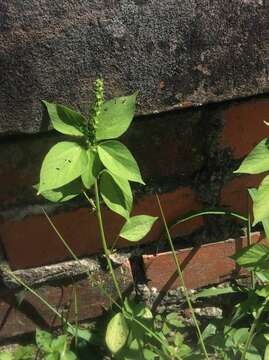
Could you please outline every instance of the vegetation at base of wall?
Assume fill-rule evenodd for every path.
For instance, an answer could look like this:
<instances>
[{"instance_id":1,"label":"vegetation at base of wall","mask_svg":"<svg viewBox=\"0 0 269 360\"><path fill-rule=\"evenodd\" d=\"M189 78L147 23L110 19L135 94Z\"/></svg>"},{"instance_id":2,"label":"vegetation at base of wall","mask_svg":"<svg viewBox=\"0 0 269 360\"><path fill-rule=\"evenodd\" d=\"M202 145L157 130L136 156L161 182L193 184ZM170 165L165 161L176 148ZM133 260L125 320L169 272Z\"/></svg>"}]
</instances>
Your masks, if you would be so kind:
<instances>
[{"instance_id":1,"label":"vegetation at base of wall","mask_svg":"<svg viewBox=\"0 0 269 360\"><path fill-rule=\"evenodd\" d=\"M251 287L241 285L237 283L230 287L221 289L213 287L202 291L193 296L186 287L183 273L173 243L160 200L156 196L165 233L175 265L179 280L179 286L183 288L191 320L188 324L176 313L167 314L163 317L154 313L144 304L137 303L123 296L120 285L114 271L111 254L116 246L119 237L132 242L141 241L149 232L158 218L148 215L132 215L133 197L131 186L132 181L144 185L138 165L130 151L118 139L130 126L135 110L136 94L105 101L103 81L99 79L95 81L94 100L87 114L82 114L62 105L44 102L53 126L57 131L71 137L69 141L62 141L53 146L44 158L40 172L40 181L35 187L40 195L53 202L64 202L81 195L87 199L90 207L94 209L98 221L100 238L109 271L117 295L117 299L92 278L89 270L88 277L110 300L109 320L104 328L82 328L77 321L73 325L38 293L9 271L9 275L28 291L34 295L56 315L64 321L62 334L55 336L38 328L36 332L35 345L19 347L14 354L6 353L0 354L0 360L40 359L53 360L98 359L101 350L104 357L108 355L113 359L130 360L178 359L183 360L208 359L239 360L269 360L269 270L269 247L265 244L251 244L251 230L250 215L246 216L222 209L212 209L189 214L178 219L172 226L197 216L226 215L237 217L246 222L249 245L238 252L232 257L237 264L249 270L252 275ZM194 303L197 299L236 294L231 311L220 318L205 322L197 316ZM258 189L248 189L253 202L254 224L261 222L267 235L269 235L269 181L267 175ZM241 173L255 174L269 170L269 148L267 139L263 139L247 157L236 172ZM112 246L108 245L102 217L101 199L109 209L125 219L124 224ZM76 261L80 261L59 232L47 214L46 217L65 247Z\"/></svg>"}]
</instances>

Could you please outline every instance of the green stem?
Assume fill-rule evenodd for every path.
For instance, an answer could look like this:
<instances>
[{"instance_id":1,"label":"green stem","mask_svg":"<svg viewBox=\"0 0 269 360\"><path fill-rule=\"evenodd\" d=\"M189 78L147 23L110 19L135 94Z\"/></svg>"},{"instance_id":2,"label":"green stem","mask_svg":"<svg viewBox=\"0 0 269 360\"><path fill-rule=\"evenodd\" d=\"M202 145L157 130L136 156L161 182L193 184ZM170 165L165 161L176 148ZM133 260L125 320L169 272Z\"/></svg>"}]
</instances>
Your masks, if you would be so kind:
<instances>
[{"instance_id":1,"label":"green stem","mask_svg":"<svg viewBox=\"0 0 269 360\"><path fill-rule=\"evenodd\" d=\"M121 301L123 300L120 288L114 271L110 257L110 252L108 248L104 230L103 225L101 209L100 204L99 192L97 180L95 180L94 187L96 203L96 210L99 228L102 244L104 252L107 262L109 269L114 285L114 286Z\"/></svg>"},{"instance_id":2,"label":"green stem","mask_svg":"<svg viewBox=\"0 0 269 360\"><path fill-rule=\"evenodd\" d=\"M185 282L178 258L177 258L174 246L171 237L167 224L161 204L159 198L157 194L155 194L156 196L161 215L162 218L169 243L172 253L174 261L180 280L180 285L183 286L184 291L186 299L193 321L194 325L195 325L199 340L201 347L206 359L209 360L208 354L205 346L200 328L194 312L194 310L186 287Z\"/></svg>"},{"instance_id":3,"label":"green stem","mask_svg":"<svg viewBox=\"0 0 269 360\"><path fill-rule=\"evenodd\" d=\"M266 298L263 303L260 307L250 329L242 355L240 359L241 360L245 360L246 355L249 348L255 335L255 331L258 324L263 311L269 300L269 298Z\"/></svg>"},{"instance_id":4,"label":"green stem","mask_svg":"<svg viewBox=\"0 0 269 360\"><path fill-rule=\"evenodd\" d=\"M249 208L249 203L248 206L248 214L247 231L247 240L248 246L250 246L252 245L251 228L251 216ZM253 290L255 287L255 275L254 271L251 271L251 286Z\"/></svg>"}]
</instances>

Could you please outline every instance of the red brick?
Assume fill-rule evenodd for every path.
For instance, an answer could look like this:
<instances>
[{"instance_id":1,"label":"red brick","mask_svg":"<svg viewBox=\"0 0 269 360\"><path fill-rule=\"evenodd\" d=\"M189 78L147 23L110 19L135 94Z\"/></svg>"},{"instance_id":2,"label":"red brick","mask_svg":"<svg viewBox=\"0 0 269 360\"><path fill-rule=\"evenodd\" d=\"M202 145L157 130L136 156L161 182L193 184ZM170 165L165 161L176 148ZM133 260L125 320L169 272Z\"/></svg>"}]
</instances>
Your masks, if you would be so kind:
<instances>
[{"instance_id":1,"label":"red brick","mask_svg":"<svg viewBox=\"0 0 269 360\"><path fill-rule=\"evenodd\" d=\"M11 291L0 295L0 341L8 337L12 337L26 333L33 332L38 327L45 329L49 329L61 326L62 322L49 308L33 295L28 293L20 306L16 308L14 296ZM89 280L81 280L73 284L58 286L44 286L38 289L38 293L61 313L66 314L63 316L67 317L67 311L70 307L68 314L68 320L73 323L76 319L74 304L74 288L76 289L77 301L79 313L78 314L78 321L86 320L95 318L101 315L105 309L109 307L110 303L109 299L104 296L98 288L93 286ZM131 290L132 282L132 277L130 271L129 266L123 265L125 270L123 279L122 270L118 268L117 273L120 278L120 283L123 291ZM98 274L101 276L102 282L109 290L113 297L110 274Z\"/></svg>"},{"instance_id":2,"label":"red brick","mask_svg":"<svg viewBox=\"0 0 269 360\"><path fill-rule=\"evenodd\" d=\"M1 226L0 233L1 239L11 267L14 269L39 266L60 261L69 257L68 253L54 231L49 224L44 215L39 216L32 216L19 221L6 221ZM68 212L59 214L52 216L53 221L58 229L75 253L79 256L83 256L101 252L101 243L99 238L96 218L94 214L90 214L88 209L83 208ZM175 220L178 216L192 209L197 209L202 206L196 201L194 193L190 188L181 187L173 192L164 194L160 196L168 222ZM110 244L113 242L123 223L123 219L109 210L104 208L103 215L107 237ZM155 195L148 195L137 199L133 215L140 214L159 216L159 210L157 206ZM175 229L174 235L183 235L189 233L194 229L201 224L201 219L195 219L194 221L182 224ZM154 227L150 233L144 240L145 243L159 239L162 231L162 225L160 221L154 225ZM122 240L118 243L119 247L134 245L135 244Z\"/></svg>"},{"instance_id":3,"label":"red brick","mask_svg":"<svg viewBox=\"0 0 269 360\"><path fill-rule=\"evenodd\" d=\"M228 146L232 149L234 158L240 158L249 153L256 144L269 135L269 129L263 122L264 120L269 121L269 100L257 100L255 101L251 101L231 107L224 113L225 124L220 141L220 145L224 146Z\"/></svg>"},{"instance_id":4,"label":"red brick","mask_svg":"<svg viewBox=\"0 0 269 360\"><path fill-rule=\"evenodd\" d=\"M187 288L196 288L220 282L231 278L242 273L233 260L228 257L247 244L247 239L243 237L235 240L233 239L222 242L207 244L197 248L186 249L177 251L177 257L180 261L184 276ZM148 287L156 287L158 291L166 291L179 286L179 281L171 252L166 252L156 256L152 255L143 255L147 278L149 279ZM255 242L261 241L261 237L259 233L254 233L252 241Z\"/></svg>"},{"instance_id":5,"label":"red brick","mask_svg":"<svg viewBox=\"0 0 269 360\"><path fill-rule=\"evenodd\" d=\"M221 192L221 204L228 207L230 209L241 213L246 215L248 211L248 202L249 197L247 191L248 188L257 187L260 183L264 176L264 174L260 175L245 175L239 176L235 178L226 184L223 188ZM251 200L249 205L252 206Z\"/></svg>"}]
</instances>

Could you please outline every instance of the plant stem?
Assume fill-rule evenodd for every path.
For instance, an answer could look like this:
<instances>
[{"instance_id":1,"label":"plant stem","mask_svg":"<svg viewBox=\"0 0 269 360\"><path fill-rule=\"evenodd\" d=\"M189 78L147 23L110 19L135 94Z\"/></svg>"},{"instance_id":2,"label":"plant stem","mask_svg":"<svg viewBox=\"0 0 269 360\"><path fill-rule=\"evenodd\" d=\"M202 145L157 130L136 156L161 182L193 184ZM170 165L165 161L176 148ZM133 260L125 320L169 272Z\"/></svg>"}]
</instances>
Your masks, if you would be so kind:
<instances>
[{"instance_id":1,"label":"plant stem","mask_svg":"<svg viewBox=\"0 0 269 360\"><path fill-rule=\"evenodd\" d=\"M180 280L181 286L183 286L184 291L187 303L196 329L201 347L206 359L209 360L208 354L205 346L200 328L194 312L194 310L185 283L183 275L178 258L177 258L174 246L171 237L167 224L161 204L159 198L157 194L155 194L156 196L161 215L162 218L169 243L172 253L173 257L176 267Z\"/></svg>"},{"instance_id":2,"label":"plant stem","mask_svg":"<svg viewBox=\"0 0 269 360\"><path fill-rule=\"evenodd\" d=\"M114 271L110 257L110 252L108 248L104 230L103 225L101 209L100 204L99 192L97 180L95 180L94 187L96 203L96 210L99 228L102 244L104 252L107 262L109 269L114 285L114 286L121 301L123 300L120 288Z\"/></svg>"},{"instance_id":3,"label":"plant stem","mask_svg":"<svg viewBox=\"0 0 269 360\"><path fill-rule=\"evenodd\" d=\"M248 246L250 246L252 245L251 228L251 216L249 208L249 196L248 199L248 213L247 230L247 240ZM253 270L250 272L251 276L251 286L253 290L255 287L255 274Z\"/></svg>"},{"instance_id":4,"label":"plant stem","mask_svg":"<svg viewBox=\"0 0 269 360\"><path fill-rule=\"evenodd\" d=\"M241 360L245 360L246 355L249 348L255 335L255 331L258 324L263 311L269 300L269 298L266 298L263 303L260 307L250 329L248 337L245 345L244 350L240 359Z\"/></svg>"}]
</instances>

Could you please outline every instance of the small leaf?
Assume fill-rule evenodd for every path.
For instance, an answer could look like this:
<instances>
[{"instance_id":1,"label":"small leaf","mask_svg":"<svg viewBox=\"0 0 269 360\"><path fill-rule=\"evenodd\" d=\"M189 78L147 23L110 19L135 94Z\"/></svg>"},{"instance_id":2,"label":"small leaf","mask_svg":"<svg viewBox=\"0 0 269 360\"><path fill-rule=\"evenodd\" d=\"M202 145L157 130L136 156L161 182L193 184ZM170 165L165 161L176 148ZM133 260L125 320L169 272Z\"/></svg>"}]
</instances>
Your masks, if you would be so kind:
<instances>
[{"instance_id":1,"label":"small leaf","mask_svg":"<svg viewBox=\"0 0 269 360\"><path fill-rule=\"evenodd\" d=\"M61 355L60 360L76 360L77 358L77 357L74 353L70 351L67 351L62 354Z\"/></svg>"},{"instance_id":2,"label":"small leaf","mask_svg":"<svg viewBox=\"0 0 269 360\"><path fill-rule=\"evenodd\" d=\"M99 156L97 152L91 148L87 150L88 162L87 166L81 176L84 185L88 190L93 185L95 180L98 176L100 172L103 168L103 165L100 160Z\"/></svg>"},{"instance_id":3,"label":"small leaf","mask_svg":"<svg viewBox=\"0 0 269 360\"><path fill-rule=\"evenodd\" d=\"M118 141L113 140L111 141L107 141L98 145L98 152L100 159L106 168L112 173L118 176L126 179L131 181L138 182L144 185L144 183L141 177L140 171L136 162L132 155L125 145L124 145Z\"/></svg>"},{"instance_id":4,"label":"small leaf","mask_svg":"<svg viewBox=\"0 0 269 360\"><path fill-rule=\"evenodd\" d=\"M34 348L31 346L19 346L15 352L14 356L14 360L30 360L34 358ZM0 358L1 360L1 356Z\"/></svg>"},{"instance_id":5,"label":"small leaf","mask_svg":"<svg viewBox=\"0 0 269 360\"><path fill-rule=\"evenodd\" d=\"M269 219L269 176L266 176L260 185L255 195L255 199L253 207L254 219L254 225L261 221L266 220L264 219Z\"/></svg>"},{"instance_id":6,"label":"small leaf","mask_svg":"<svg viewBox=\"0 0 269 360\"><path fill-rule=\"evenodd\" d=\"M269 360L269 343L266 347L264 355L264 360Z\"/></svg>"},{"instance_id":7,"label":"small leaf","mask_svg":"<svg viewBox=\"0 0 269 360\"><path fill-rule=\"evenodd\" d=\"M84 136L86 133L86 129L87 121L80 113L62 105L55 104L44 101L43 102L47 108L48 112L54 128L55 129L60 132L67 135L78 136Z\"/></svg>"},{"instance_id":8,"label":"small leaf","mask_svg":"<svg viewBox=\"0 0 269 360\"><path fill-rule=\"evenodd\" d=\"M104 103L101 112L99 116L98 121L96 132L96 139L101 140L117 138L123 134L129 127L134 115L135 109L136 93L130 96L126 96L113 99Z\"/></svg>"},{"instance_id":9,"label":"small leaf","mask_svg":"<svg viewBox=\"0 0 269 360\"><path fill-rule=\"evenodd\" d=\"M127 219L129 218L129 215L132 208L133 197L129 182L127 180L117 177L106 170L101 174L100 185L100 189L101 195L106 205L113 211Z\"/></svg>"},{"instance_id":10,"label":"small leaf","mask_svg":"<svg viewBox=\"0 0 269 360\"><path fill-rule=\"evenodd\" d=\"M72 181L78 177L83 173L88 162L86 151L81 146L74 142L65 142L60 142L53 146L47 154L42 164L40 175L40 180L39 193L43 193L48 190L55 189L59 188L67 184Z\"/></svg>"},{"instance_id":11,"label":"small leaf","mask_svg":"<svg viewBox=\"0 0 269 360\"><path fill-rule=\"evenodd\" d=\"M59 188L45 191L40 194L41 195L46 199L52 202L65 202L70 200L80 195L82 187L82 183L81 183L80 179L76 179L71 182ZM34 188L39 189L39 184L38 184L34 186Z\"/></svg>"},{"instance_id":12,"label":"small leaf","mask_svg":"<svg viewBox=\"0 0 269 360\"><path fill-rule=\"evenodd\" d=\"M255 244L250 246L249 246L238 251L235 255L231 256L231 258L235 260L240 266L242 266L246 267L250 269L255 269L256 267L258 272L262 269L266 269L269 268L269 249L266 245L262 244Z\"/></svg>"},{"instance_id":13,"label":"small leaf","mask_svg":"<svg viewBox=\"0 0 269 360\"><path fill-rule=\"evenodd\" d=\"M126 342L129 334L129 329L125 319L122 313L117 313L117 314L113 316L109 323L107 327L105 338L106 343L108 348L113 354L117 353L120 349L122 349Z\"/></svg>"},{"instance_id":14,"label":"small leaf","mask_svg":"<svg viewBox=\"0 0 269 360\"><path fill-rule=\"evenodd\" d=\"M244 160L240 166L235 172L236 173L258 174L269 170L269 139L265 138L257 145L254 148L248 155Z\"/></svg>"},{"instance_id":15,"label":"small leaf","mask_svg":"<svg viewBox=\"0 0 269 360\"><path fill-rule=\"evenodd\" d=\"M127 221L123 226L120 232L119 236L129 241L138 241L145 237L148 234L156 220L159 218L145 215L139 215L129 218Z\"/></svg>"},{"instance_id":16,"label":"small leaf","mask_svg":"<svg viewBox=\"0 0 269 360\"><path fill-rule=\"evenodd\" d=\"M36 332L36 343L39 349L43 351L44 352L51 352L51 345L53 338L51 334L45 331L44 331L37 329Z\"/></svg>"}]
</instances>

